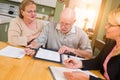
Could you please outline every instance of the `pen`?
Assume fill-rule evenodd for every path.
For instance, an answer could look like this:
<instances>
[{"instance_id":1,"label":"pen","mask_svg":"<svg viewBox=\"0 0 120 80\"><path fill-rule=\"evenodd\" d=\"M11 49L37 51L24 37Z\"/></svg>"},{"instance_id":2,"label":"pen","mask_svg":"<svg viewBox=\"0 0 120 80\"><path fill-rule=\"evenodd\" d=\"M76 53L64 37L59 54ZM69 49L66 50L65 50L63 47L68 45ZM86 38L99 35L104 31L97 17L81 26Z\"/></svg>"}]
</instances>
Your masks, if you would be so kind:
<instances>
[{"instance_id":1,"label":"pen","mask_svg":"<svg viewBox=\"0 0 120 80\"><path fill-rule=\"evenodd\" d=\"M68 58L70 58L70 53L68 53Z\"/></svg>"},{"instance_id":2,"label":"pen","mask_svg":"<svg viewBox=\"0 0 120 80\"><path fill-rule=\"evenodd\" d=\"M40 48L36 48L27 47L25 47L30 49L33 50L38 50Z\"/></svg>"}]
</instances>

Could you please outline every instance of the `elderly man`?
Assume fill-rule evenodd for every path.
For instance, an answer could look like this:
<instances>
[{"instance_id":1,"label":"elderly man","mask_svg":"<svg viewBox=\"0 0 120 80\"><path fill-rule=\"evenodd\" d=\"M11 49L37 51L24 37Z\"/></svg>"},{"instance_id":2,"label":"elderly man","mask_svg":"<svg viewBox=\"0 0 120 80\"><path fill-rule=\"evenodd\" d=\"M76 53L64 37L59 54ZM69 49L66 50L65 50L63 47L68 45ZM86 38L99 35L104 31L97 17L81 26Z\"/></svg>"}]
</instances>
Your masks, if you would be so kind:
<instances>
[{"instance_id":1,"label":"elderly man","mask_svg":"<svg viewBox=\"0 0 120 80\"><path fill-rule=\"evenodd\" d=\"M61 13L59 23L54 23L54 22L47 24L49 25L44 26L44 28L38 38L31 43L28 47L32 47L37 48L43 45L46 45L46 48L51 49L57 50L60 54L66 53L70 53L70 52L78 56L87 58L91 58L92 56L92 51L89 39L86 33L81 29L74 25L75 19L75 14L74 10L73 10L70 8L65 8ZM26 49L27 55L33 55L34 53L34 51L29 48Z\"/></svg>"}]
</instances>

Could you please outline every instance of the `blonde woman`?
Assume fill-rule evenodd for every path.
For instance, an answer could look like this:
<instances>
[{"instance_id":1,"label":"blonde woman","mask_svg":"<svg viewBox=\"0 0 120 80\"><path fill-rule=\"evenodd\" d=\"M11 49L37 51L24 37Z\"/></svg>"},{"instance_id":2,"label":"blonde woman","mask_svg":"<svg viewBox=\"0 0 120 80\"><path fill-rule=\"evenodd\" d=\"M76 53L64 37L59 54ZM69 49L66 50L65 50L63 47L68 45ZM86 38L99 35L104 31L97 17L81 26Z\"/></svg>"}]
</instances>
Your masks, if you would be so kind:
<instances>
[{"instance_id":1,"label":"blonde woman","mask_svg":"<svg viewBox=\"0 0 120 80\"><path fill-rule=\"evenodd\" d=\"M108 22L105 27L106 29L106 37L115 41L112 42L108 41L101 52L100 53L96 58L90 60L76 61L72 59L65 60L65 66L71 68L81 68L85 70L100 70L101 74L103 74L103 75L105 79L106 80L120 80L120 8L119 8L115 10L114 10L109 14L108 18ZM99 78L97 78L90 75L87 75L81 72L64 72L64 74L67 80L102 80Z\"/></svg>"},{"instance_id":2,"label":"blonde woman","mask_svg":"<svg viewBox=\"0 0 120 80\"><path fill-rule=\"evenodd\" d=\"M37 37L40 33L42 29L42 25L40 21L37 19L36 18L36 5L34 1L32 0L23 0L19 7L19 17L16 18L11 21L10 24L8 32L8 41L11 45L18 46L27 46L27 44L28 44Z\"/></svg>"}]
</instances>

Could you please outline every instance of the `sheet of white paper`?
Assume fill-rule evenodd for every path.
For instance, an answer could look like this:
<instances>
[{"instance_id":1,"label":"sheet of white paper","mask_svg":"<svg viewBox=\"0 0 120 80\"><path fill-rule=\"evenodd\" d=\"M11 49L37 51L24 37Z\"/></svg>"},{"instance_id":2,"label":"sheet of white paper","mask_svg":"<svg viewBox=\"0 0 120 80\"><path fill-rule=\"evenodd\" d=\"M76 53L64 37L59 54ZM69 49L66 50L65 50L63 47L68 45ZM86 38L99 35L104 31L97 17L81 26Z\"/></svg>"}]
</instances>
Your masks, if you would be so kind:
<instances>
[{"instance_id":1,"label":"sheet of white paper","mask_svg":"<svg viewBox=\"0 0 120 80\"><path fill-rule=\"evenodd\" d=\"M60 62L60 54L57 52L45 49L40 48L35 56L35 57L39 58L53 61Z\"/></svg>"},{"instance_id":2,"label":"sheet of white paper","mask_svg":"<svg viewBox=\"0 0 120 80\"><path fill-rule=\"evenodd\" d=\"M6 47L1 50L0 49L0 54L1 56L5 56L15 58L21 58L25 56L25 52L24 49L19 48L11 46L8 46Z\"/></svg>"},{"instance_id":3,"label":"sheet of white paper","mask_svg":"<svg viewBox=\"0 0 120 80\"><path fill-rule=\"evenodd\" d=\"M68 55L64 54L62 54L62 63L64 63L64 59L65 60L69 58L74 58L72 59L79 60L84 60L86 59L75 56L69 55L70 56L68 57Z\"/></svg>"},{"instance_id":4,"label":"sheet of white paper","mask_svg":"<svg viewBox=\"0 0 120 80\"><path fill-rule=\"evenodd\" d=\"M86 59L75 56L70 56L70 58L73 58L77 60L84 60Z\"/></svg>"},{"instance_id":5,"label":"sheet of white paper","mask_svg":"<svg viewBox=\"0 0 120 80\"><path fill-rule=\"evenodd\" d=\"M77 71L81 71L89 75L91 75L97 77L97 76L89 71L84 71L80 69L73 69L62 67L49 66L49 67L51 71L53 76L54 76L55 80L66 80L64 76L63 72L68 72Z\"/></svg>"}]
</instances>

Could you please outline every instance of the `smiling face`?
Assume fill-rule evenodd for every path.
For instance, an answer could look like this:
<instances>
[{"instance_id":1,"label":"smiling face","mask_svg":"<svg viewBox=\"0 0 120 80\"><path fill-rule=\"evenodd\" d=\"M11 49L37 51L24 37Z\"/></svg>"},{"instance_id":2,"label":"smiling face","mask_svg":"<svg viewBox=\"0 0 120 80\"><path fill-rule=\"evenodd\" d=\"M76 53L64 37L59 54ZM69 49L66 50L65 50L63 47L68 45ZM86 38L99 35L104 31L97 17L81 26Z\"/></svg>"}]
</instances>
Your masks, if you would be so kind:
<instances>
[{"instance_id":1,"label":"smiling face","mask_svg":"<svg viewBox=\"0 0 120 80\"><path fill-rule=\"evenodd\" d=\"M106 29L106 37L112 39L117 40L120 36L120 10L119 10L115 12L113 12L111 13L108 18L108 22L105 27Z\"/></svg>"},{"instance_id":2,"label":"smiling face","mask_svg":"<svg viewBox=\"0 0 120 80\"><path fill-rule=\"evenodd\" d=\"M74 24L75 20L75 14L74 10L73 10L69 8L65 8L62 12L60 16L60 20L59 21L60 25L60 29L62 33L66 34L67 33L72 29L72 25Z\"/></svg>"}]
</instances>

